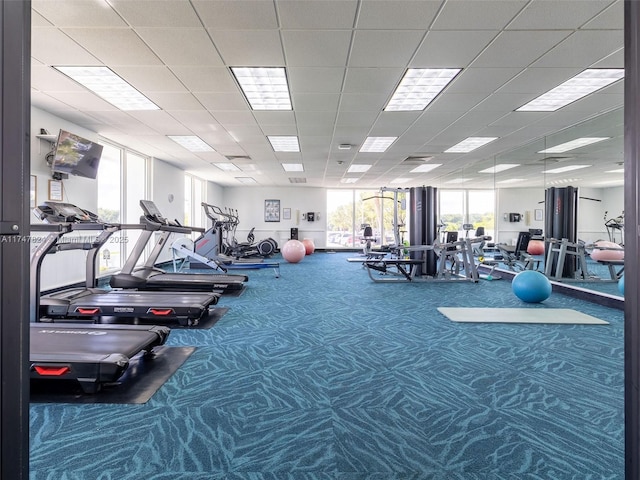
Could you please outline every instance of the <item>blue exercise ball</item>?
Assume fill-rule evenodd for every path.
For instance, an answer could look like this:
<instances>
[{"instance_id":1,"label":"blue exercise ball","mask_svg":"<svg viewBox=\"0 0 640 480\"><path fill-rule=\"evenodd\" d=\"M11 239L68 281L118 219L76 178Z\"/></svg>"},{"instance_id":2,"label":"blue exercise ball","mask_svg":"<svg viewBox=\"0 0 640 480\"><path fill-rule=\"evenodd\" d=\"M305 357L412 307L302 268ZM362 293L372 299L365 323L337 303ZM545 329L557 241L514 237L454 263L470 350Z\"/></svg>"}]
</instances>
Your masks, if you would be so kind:
<instances>
[{"instance_id":1,"label":"blue exercise ball","mask_svg":"<svg viewBox=\"0 0 640 480\"><path fill-rule=\"evenodd\" d=\"M618 290L621 295L624 296L624 275L622 275L618 282Z\"/></svg>"},{"instance_id":2,"label":"blue exercise ball","mask_svg":"<svg viewBox=\"0 0 640 480\"><path fill-rule=\"evenodd\" d=\"M517 274L512 281L512 291L521 301L528 303L538 303L548 299L552 291L552 286L548 278L540 272L532 270L526 270Z\"/></svg>"}]
</instances>

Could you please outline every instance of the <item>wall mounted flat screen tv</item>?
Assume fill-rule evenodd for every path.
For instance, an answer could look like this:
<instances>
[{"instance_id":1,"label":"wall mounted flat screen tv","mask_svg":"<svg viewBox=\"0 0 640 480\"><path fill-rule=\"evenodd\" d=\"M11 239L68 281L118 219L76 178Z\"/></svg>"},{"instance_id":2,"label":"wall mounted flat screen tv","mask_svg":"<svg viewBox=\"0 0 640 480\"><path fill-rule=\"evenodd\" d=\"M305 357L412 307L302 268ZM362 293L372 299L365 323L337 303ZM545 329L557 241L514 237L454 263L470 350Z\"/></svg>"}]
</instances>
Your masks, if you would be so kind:
<instances>
[{"instance_id":1,"label":"wall mounted flat screen tv","mask_svg":"<svg viewBox=\"0 0 640 480\"><path fill-rule=\"evenodd\" d=\"M103 146L92 141L66 131L60 130L52 163L52 170L54 174L58 173L74 175L95 179L97 175L99 164L103 149Z\"/></svg>"}]
</instances>

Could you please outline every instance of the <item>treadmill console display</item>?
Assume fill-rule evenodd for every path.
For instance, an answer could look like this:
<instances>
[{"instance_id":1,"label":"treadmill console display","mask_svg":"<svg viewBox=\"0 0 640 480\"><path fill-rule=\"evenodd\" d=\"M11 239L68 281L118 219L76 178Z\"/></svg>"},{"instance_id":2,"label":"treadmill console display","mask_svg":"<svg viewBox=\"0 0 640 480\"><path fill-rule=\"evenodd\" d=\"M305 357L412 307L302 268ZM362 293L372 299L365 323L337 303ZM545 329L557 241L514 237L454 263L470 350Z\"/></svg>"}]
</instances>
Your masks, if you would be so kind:
<instances>
[{"instance_id":1,"label":"treadmill console display","mask_svg":"<svg viewBox=\"0 0 640 480\"><path fill-rule=\"evenodd\" d=\"M40 219L48 223L98 223L98 216L69 203L45 201L43 205L38 206L34 211Z\"/></svg>"},{"instance_id":2,"label":"treadmill console display","mask_svg":"<svg viewBox=\"0 0 640 480\"><path fill-rule=\"evenodd\" d=\"M164 218L155 204L155 203L149 200L140 200L140 205L144 212L145 216L160 223L164 224L168 224L168 220Z\"/></svg>"}]
</instances>

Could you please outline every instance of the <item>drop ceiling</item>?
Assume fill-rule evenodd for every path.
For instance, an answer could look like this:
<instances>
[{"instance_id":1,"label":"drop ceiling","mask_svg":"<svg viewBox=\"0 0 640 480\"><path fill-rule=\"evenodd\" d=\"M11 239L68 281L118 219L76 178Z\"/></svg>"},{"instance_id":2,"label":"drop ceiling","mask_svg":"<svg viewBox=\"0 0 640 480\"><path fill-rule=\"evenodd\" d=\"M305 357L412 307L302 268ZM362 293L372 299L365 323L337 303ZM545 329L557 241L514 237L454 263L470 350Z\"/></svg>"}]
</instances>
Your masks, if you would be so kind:
<instances>
[{"instance_id":1,"label":"drop ceiling","mask_svg":"<svg viewBox=\"0 0 640 480\"><path fill-rule=\"evenodd\" d=\"M623 159L623 79L555 112L516 112L517 108L588 68L623 68L623 0L446 0L32 0L32 105L97 133L100 137L168 162L223 186L243 186L237 177L254 177L257 186L286 186L370 188L430 185L446 188L472 188L537 186L568 180L575 186L622 186L621 163ZM107 66L161 107L154 111L120 111L52 67L77 65ZM252 111L231 72L231 67L285 67L294 109L287 111ZM439 96L422 111L382 111L407 68L458 68L463 69ZM587 135L611 139L561 154L538 153L546 148ZM168 135L198 135L216 151L192 153L170 140ZM357 151L368 136L398 136L385 153L361 153ZM469 136L499 137L471 153L443 153ZM267 135L296 135L301 152L274 152ZM567 174L541 173L551 168L576 164L590 166ZM520 166L493 175L478 172L503 162ZM410 172L419 164L442 165L426 173ZM286 172L281 164L302 163L304 172ZM225 172L214 164L233 162L241 172ZM372 165L367 172L347 173L352 164Z\"/></svg>"}]
</instances>

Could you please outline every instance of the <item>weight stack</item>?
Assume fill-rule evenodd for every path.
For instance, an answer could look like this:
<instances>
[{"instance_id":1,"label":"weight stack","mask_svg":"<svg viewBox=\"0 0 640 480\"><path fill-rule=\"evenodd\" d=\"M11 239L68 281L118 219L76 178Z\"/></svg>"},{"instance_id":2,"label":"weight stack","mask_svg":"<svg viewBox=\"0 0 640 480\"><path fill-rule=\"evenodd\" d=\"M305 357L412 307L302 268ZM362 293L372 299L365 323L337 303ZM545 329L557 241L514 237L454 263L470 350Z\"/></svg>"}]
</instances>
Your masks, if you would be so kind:
<instances>
[{"instance_id":1,"label":"weight stack","mask_svg":"<svg viewBox=\"0 0 640 480\"><path fill-rule=\"evenodd\" d=\"M570 186L558 188L554 187L548 188L545 193L545 239L553 238L557 240L561 240L565 238L572 243L577 243L577 218L578 196L578 189ZM567 255L565 259L562 276L564 278L575 278L576 266L576 257L573 255ZM554 256L552 266L554 272L557 267L557 259ZM549 251L549 242L545 242L545 251Z\"/></svg>"},{"instance_id":2,"label":"weight stack","mask_svg":"<svg viewBox=\"0 0 640 480\"><path fill-rule=\"evenodd\" d=\"M410 231L409 238L411 246L430 245L437 237L437 188L433 187L415 187L410 189ZM424 275L435 276L437 269L437 262L435 252L431 250L425 252L419 251L410 252L410 259L422 259L424 254L426 257L426 272L423 267L418 270L418 275Z\"/></svg>"}]
</instances>

